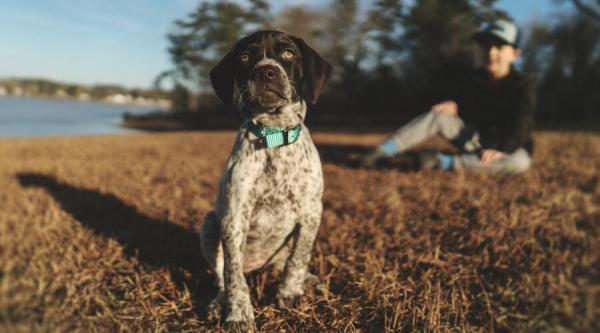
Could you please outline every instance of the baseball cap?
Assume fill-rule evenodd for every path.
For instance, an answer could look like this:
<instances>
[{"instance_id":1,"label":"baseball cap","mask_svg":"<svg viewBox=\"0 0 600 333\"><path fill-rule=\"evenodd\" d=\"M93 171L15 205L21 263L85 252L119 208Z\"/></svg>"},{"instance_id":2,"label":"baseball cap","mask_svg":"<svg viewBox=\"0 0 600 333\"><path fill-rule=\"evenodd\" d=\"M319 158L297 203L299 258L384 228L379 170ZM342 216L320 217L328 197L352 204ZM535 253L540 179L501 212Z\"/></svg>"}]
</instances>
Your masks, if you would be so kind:
<instances>
[{"instance_id":1,"label":"baseball cap","mask_svg":"<svg viewBox=\"0 0 600 333\"><path fill-rule=\"evenodd\" d=\"M502 19L499 19L492 22L486 24L478 31L474 34L473 39L478 42L490 37L498 39L505 43L513 46L514 47L518 47L519 37L519 33L518 28L516 24L510 21Z\"/></svg>"}]
</instances>

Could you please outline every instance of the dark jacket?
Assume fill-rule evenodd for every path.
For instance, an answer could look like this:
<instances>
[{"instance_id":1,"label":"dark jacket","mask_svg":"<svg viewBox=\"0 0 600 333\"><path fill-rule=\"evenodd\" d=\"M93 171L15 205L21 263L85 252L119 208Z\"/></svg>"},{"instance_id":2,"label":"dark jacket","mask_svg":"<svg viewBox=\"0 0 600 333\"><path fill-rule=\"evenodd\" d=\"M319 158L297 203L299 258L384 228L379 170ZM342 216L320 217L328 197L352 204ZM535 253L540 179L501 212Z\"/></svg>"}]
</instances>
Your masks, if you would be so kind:
<instances>
[{"instance_id":1,"label":"dark jacket","mask_svg":"<svg viewBox=\"0 0 600 333\"><path fill-rule=\"evenodd\" d=\"M457 102L459 116L467 125L477 130L480 136L480 141L484 149L493 149L510 153L521 147L527 150L531 154L533 150L532 130L534 125L535 99L535 88L532 82L523 75L513 68L508 76L497 81L493 80L485 69L478 69L463 78L458 80L447 97Z\"/></svg>"}]
</instances>

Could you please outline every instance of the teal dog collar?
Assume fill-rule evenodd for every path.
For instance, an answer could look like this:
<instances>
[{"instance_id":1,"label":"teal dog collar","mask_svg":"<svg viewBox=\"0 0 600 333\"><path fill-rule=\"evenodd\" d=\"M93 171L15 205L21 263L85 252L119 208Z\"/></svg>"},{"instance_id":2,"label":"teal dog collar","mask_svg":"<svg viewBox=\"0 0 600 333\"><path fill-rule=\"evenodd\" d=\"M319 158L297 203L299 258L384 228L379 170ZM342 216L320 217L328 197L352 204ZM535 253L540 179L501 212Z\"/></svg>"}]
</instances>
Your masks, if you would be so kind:
<instances>
[{"instance_id":1,"label":"teal dog collar","mask_svg":"<svg viewBox=\"0 0 600 333\"><path fill-rule=\"evenodd\" d=\"M243 126L259 138L259 142L265 146L268 149L291 144L298 140L302 127L302 123L292 128L288 129L266 127L262 125L253 123L253 122L247 120Z\"/></svg>"}]
</instances>

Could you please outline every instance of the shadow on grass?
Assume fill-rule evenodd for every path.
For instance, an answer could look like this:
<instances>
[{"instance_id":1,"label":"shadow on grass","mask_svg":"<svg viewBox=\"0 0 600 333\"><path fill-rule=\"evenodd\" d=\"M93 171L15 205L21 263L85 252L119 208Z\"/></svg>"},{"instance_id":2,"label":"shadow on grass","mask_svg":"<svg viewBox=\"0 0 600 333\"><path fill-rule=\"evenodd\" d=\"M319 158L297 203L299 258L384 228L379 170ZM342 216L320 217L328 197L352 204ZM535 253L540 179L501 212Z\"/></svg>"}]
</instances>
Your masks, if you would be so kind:
<instances>
[{"instance_id":1,"label":"shadow on grass","mask_svg":"<svg viewBox=\"0 0 600 333\"><path fill-rule=\"evenodd\" d=\"M207 265L201 253L199 236L197 232L192 231L166 221L152 218L141 213L133 206L126 203L114 195L93 190L76 187L60 181L51 176L37 173L20 173L15 176L23 187L32 187L43 188L59 203L61 207L83 225L101 235L115 239L123 246L127 255L132 256L137 256L143 263L156 268L165 267L169 270L175 282L180 288L185 285L193 295L194 305L198 312L216 294L216 290L213 286L214 277L207 273Z\"/></svg>"},{"instance_id":2,"label":"shadow on grass","mask_svg":"<svg viewBox=\"0 0 600 333\"><path fill-rule=\"evenodd\" d=\"M356 168L360 167L360 158L370 151L370 147L366 146L358 145L327 144L318 144L317 142L316 146L323 163L330 163L347 167Z\"/></svg>"},{"instance_id":3,"label":"shadow on grass","mask_svg":"<svg viewBox=\"0 0 600 333\"><path fill-rule=\"evenodd\" d=\"M371 151L374 147L360 145L328 144L316 144L317 149L319 152L322 162L356 169L363 168L360 164L362 158ZM384 158L378 161L374 168L377 169L395 169L401 172L411 172L415 171L419 168L416 154L411 153L401 156L397 156L388 158Z\"/></svg>"}]
</instances>

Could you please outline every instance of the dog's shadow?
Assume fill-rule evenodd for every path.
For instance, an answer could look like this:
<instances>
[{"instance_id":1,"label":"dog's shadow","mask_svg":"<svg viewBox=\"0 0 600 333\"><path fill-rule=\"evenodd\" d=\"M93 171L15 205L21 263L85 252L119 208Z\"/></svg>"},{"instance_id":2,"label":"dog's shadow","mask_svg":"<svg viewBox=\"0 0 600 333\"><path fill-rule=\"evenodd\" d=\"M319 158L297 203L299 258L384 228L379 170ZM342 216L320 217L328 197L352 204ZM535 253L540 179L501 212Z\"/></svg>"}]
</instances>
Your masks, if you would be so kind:
<instances>
[{"instance_id":1,"label":"dog's shadow","mask_svg":"<svg viewBox=\"0 0 600 333\"><path fill-rule=\"evenodd\" d=\"M175 283L181 288L186 287L192 294L195 308L199 313L203 307L216 293L214 286L214 279L207 271L207 265L201 254L199 236L197 232L187 229L164 220L152 218L141 213L133 206L124 202L113 194L104 193L94 190L81 188L62 182L51 176L38 173L20 173L15 176L23 187L34 187L44 189L59 203L63 210L69 213L84 226L101 235L115 239L124 247L125 253L129 256L137 256L143 263L155 268L166 267L170 272Z\"/></svg>"}]
</instances>

